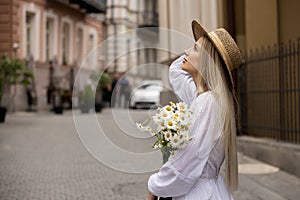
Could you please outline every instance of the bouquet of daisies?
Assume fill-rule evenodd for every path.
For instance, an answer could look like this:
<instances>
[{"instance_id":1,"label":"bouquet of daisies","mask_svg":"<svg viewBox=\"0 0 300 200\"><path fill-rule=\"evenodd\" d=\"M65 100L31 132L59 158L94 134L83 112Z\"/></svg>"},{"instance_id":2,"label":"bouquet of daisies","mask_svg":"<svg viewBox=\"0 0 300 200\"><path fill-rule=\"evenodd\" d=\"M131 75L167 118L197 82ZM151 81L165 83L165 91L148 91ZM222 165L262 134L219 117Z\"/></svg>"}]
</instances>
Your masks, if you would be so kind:
<instances>
[{"instance_id":1,"label":"bouquet of daisies","mask_svg":"<svg viewBox=\"0 0 300 200\"><path fill-rule=\"evenodd\" d=\"M157 113L151 117L147 119L142 123L136 123L137 127L142 131L146 131L150 133L158 139L155 142L152 146L155 149L160 149L163 153L167 149L167 153L172 154L177 150L185 148L192 139L189 134L189 132L192 122L192 118L193 112L188 107L185 103L181 102L177 103L169 102L171 103L163 107L157 109ZM145 123L150 121L153 122L154 127L150 126L151 123L148 123L148 125L144 125Z\"/></svg>"}]
</instances>

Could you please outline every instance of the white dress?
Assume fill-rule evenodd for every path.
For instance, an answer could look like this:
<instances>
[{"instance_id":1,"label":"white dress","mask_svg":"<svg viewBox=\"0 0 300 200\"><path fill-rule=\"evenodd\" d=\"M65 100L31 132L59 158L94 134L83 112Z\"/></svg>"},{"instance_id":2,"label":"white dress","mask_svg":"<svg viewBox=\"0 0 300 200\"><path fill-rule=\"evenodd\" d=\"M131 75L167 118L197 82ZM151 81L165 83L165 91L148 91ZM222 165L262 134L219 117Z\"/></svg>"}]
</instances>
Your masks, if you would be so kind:
<instances>
[{"instance_id":1,"label":"white dress","mask_svg":"<svg viewBox=\"0 0 300 200\"><path fill-rule=\"evenodd\" d=\"M213 93L209 92L202 93L198 97L196 87L192 78L189 74L181 69L183 59L183 55L171 64L169 71L169 78L174 90L179 97L190 106L194 113L194 120L191 128L190 135L195 138L186 148L178 151L168 159L170 160L164 164L158 172L150 176L148 183L148 188L150 192L157 196L164 197L173 197L173 200L205 200L209 199L216 200L233 200L232 196L225 183L223 177L219 175L219 170L224 160L224 138L222 132L222 126L218 122L220 111L219 106Z\"/></svg>"}]
</instances>

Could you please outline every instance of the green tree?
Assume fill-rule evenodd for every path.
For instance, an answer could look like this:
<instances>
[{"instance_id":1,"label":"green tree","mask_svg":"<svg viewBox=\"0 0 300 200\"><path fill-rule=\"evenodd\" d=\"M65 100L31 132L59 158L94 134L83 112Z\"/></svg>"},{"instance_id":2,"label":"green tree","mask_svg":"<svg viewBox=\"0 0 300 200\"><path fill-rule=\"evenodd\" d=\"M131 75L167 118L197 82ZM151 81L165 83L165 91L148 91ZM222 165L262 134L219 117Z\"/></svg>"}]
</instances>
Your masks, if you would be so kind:
<instances>
[{"instance_id":1,"label":"green tree","mask_svg":"<svg viewBox=\"0 0 300 200\"><path fill-rule=\"evenodd\" d=\"M31 71L26 69L25 67L25 63L22 61L18 59L12 59L8 57L6 53L4 53L1 58L0 63L0 102L1 104L4 93L4 90L6 86L14 86L13 99L14 100L16 93L16 85L20 84L26 86L30 84L33 77L33 75ZM14 109L14 103L13 105L13 111Z\"/></svg>"}]
</instances>

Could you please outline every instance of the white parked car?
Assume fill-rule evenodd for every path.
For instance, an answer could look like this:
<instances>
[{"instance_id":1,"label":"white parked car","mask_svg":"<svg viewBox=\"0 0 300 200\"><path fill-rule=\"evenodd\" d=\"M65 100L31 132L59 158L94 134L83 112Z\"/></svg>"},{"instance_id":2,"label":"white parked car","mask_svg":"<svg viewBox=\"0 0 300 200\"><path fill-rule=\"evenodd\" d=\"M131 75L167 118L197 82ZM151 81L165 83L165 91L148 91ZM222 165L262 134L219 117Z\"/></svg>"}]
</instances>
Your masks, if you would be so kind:
<instances>
[{"instance_id":1,"label":"white parked car","mask_svg":"<svg viewBox=\"0 0 300 200\"><path fill-rule=\"evenodd\" d=\"M145 81L132 91L130 98L130 108L147 108L156 107L160 105L160 93L163 89L162 81Z\"/></svg>"}]
</instances>

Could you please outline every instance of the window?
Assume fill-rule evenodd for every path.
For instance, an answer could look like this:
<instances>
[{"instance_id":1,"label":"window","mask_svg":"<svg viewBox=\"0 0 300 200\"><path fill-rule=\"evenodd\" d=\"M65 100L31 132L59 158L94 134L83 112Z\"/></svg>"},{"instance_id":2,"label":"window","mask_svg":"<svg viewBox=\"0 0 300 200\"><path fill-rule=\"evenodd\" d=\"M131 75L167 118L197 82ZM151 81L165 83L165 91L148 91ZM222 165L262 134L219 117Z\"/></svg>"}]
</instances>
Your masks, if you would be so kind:
<instances>
[{"instance_id":1,"label":"window","mask_svg":"<svg viewBox=\"0 0 300 200\"><path fill-rule=\"evenodd\" d=\"M43 52L42 61L44 62L48 62L54 59L57 55L58 50L59 48L57 47L58 39L57 34L58 36L58 16L54 11L50 10L46 10L43 16L43 35L42 39L43 45L43 49L42 54Z\"/></svg>"},{"instance_id":2,"label":"window","mask_svg":"<svg viewBox=\"0 0 300 200\"><path fill-rule=\"evenodd\" d=\"M22 57L26 59L26 58L31 57L31 55L34 60L39 60L40 58L40 10L34 5L36 4L29 3L25 3L25 1L23 5L22 3L22 23L21 21L22 29L22 48L21 46Z\"/></svg>"},{"instance_id":3,"label":"window","mask_svg":"<svg viewBox=\"0 0 300 200\"><path fill-rule=\"evenodd\" d=\"M91 34L89 36L89 51L92 51L94 46L94 36L95 35Z\"/></svg>"},{"instance_id":4,"label":"window","mask_svg":"<svg viewBox=\"0 0 300 200\"><path fill-rule=\"evenodd\" d=\"M69 49L70 45L70 25L68 23L64 23L62 29L62 63L63 65L67 65L69 64L70 48Z\"/></svg>"},{"instance_id":5,"label":"window","mask_svg":"<svg viewBox=\"0 0 300 200\"><path fill-rule=\"evenodd\" d=\"M33 26L34 18L34 14L29 12L26 12L26 42L25 41L26 45L26 55L25 55L28 59L31 55L32 57L33 50L32 52L33 48Z\"/></svg>"},{"instance_id":6,"label":"window","mask_svg":"<svg viewBox=\"0 0 300 200\"><path fill-rule=\"evenodd\" d=\"M132 62L131 64L131 60L130 45L130 39L127 39L127 52L128 52L126 57L127 61L127 65L125 70L127 71L131 68Z\"/></svg>"},{"instance_id":7,"label":"window","mask_svg":"<svg viewBox=\"0 0 300 200\"><path fill-rule=\"evenodd\" d=\"M88 38L88 42L87 44L89 57L88 58L88 67L91 69L95 69L97 64L97 57L98 59L97 51L98 53L97 47L95 50L94 48L96 47L97 43L97 32L96 30L92 28L89 33Z\"/></svg>"},{"instance_id":8,"label":"window","mask_svg":"<svg viewBox=\"0 0 300 200\"><path fill-rule=\"evenodd\" d=\"M53 46L55 41L53 40L54 36L54 20L50 18L47 18L46 21L45 44L45 49L46 61L53 59L53 56L54 46Z\"/></svg>"},{"instance_id":9,"label":"window","mask_svg":"<svg viewBox=\"0 0 300 200\"><path fill-rule=\"evenodd\" d=\"M83 30L82 28L78 28L77 31L76 44L77 54L77 58L76 56L78 64L80 64L82 60L82 56L83 44Z\"/></svg>"}]
</instances>

